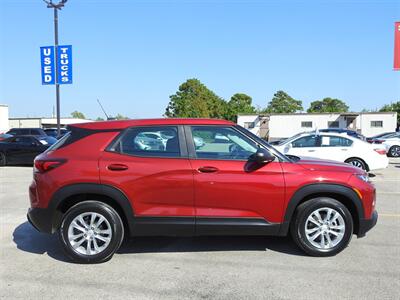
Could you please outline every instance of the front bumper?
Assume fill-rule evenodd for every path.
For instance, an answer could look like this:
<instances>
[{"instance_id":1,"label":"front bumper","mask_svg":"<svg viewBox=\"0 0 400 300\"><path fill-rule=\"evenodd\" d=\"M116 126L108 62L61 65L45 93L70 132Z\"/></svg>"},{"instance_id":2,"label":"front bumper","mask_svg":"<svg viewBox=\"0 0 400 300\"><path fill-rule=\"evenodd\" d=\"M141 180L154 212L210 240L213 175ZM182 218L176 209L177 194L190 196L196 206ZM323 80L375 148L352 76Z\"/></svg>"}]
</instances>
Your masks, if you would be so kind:
<instances>
[{"instance_id":1,"label":"front bumper","mask_svg":"<svg viewBox=\"0 0 400 300\"><path fill-rule=\"evenodd\" d=\"M360 219L359 226L358 235L357 233L358 238L363 237L367 234L366 233L376 225L378 218L378 214L376 210L372 213L372 215L370 219Z\"/></svg>"},{"instance_id":2,"label":"front bumper","mask_svg":"<svg viewBox=\"0 0 400 300\"><path fill-rule=\"evenodd\" d=\"M27 217L28 221L32 224L32 226L36 228L38 231L46 233L53 233L58 229L59 221L55 222L55 220L60 220L60 216L56 215L54 211L50 209L46 208L31 208L28 210Z\"/></svg>"}]
</instances>

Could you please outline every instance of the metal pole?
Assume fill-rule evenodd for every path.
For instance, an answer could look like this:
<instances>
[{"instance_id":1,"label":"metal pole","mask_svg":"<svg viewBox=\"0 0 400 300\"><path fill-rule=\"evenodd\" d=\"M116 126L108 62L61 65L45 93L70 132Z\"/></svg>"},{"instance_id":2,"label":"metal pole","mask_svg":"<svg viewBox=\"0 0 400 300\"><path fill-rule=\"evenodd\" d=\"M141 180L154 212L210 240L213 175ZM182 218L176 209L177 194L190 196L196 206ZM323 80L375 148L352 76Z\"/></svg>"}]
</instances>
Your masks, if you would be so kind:
<instances>
[{"instance_id":1,"label":"metal pole","mask_svg":"<svg viewBox=\"0 0 400 300\"><path fill-rule=\"evenodd\" d=\"M60 89L58 75L58 64L57 60L58 56L58 8L54 6L54 22L55 42L55 65L56 93L56 107L57 127L57 135L59 138L60 134Z\"/></svg>"}]
</instances>

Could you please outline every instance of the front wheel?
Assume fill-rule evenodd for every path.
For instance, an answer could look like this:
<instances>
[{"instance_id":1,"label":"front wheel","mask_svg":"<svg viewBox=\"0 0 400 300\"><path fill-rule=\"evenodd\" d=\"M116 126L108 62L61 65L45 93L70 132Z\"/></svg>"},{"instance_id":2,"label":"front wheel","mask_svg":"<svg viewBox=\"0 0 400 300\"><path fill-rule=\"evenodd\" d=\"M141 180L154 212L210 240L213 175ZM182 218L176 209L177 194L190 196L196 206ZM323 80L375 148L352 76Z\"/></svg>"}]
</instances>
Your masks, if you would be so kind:
<instances>
[{"instance_id":1,"label":"front wheel","mask_svg":"<svg viewBox=\"0 0 400 300\"><path fill-rule=\"evenodd\" d=\"M63 219L59 232L60 239L67 255L74 261L80 263L99 263L109 260L121 245L124 235L124 227L121 219L117 212L110 206L104 203L96 201L86 201L77 204L68 210Z\"/></svg>"},{"instance_id":2,"label":"front wheel","mask_svg":"<svg viewBox=\"0 0 400 300\"><path fill-rule=\"evenodd\" d=\"M332 256L342 251L349 243L351 239L353 231L353 219L348 209L341 203L334 199L328 198L317 198L306 201L297 207L294 218L291 225L291 234L296 244L308 254L312 256Z\"/></svg>"},{"instance_id":3,"label":"front wheel","mask_svg":"<svg viewBox=\"0 0 400 300\"><path fill-rule=\"evenodd\" d=\"M395 157L400 157L400 146L394 145L396 146L392 146L389 150L389 152L390 156Z\"/></svg>"}]
</instances>

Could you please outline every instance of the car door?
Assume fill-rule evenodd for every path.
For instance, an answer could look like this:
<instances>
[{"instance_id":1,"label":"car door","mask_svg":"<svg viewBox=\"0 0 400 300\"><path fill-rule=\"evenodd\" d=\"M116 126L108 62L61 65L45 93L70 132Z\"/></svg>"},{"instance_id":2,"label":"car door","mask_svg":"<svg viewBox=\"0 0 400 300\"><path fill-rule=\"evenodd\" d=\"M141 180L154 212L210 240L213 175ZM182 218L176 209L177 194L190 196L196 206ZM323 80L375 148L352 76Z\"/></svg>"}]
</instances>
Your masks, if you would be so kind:
<instances>
[{"instance_id":1,"label":"car door","mask_svg":"<svg viewBox=\"0 0 400 300\"><path fill-rule=\"evenodd\" d=\"M298 156L318 157L319 143L319 136L314 134L310 134L308 135L302 136L296 139L284 146L283 151L284 154L286 154Z\"/></svg>"},{"instance_id":2,"label":"car door","mask_svg":"<svg viewBox=\"0 0 400 300\"><path fill-rule=\"evenodd\" d=\"M32 137L26 136L16 136L10 141L7 153L7 160L9 163L24 164L29 164L33 163L33 159L37 154L38 145L36 140Z\"/></svg>"},{"instance_id":3,"label":"car door","mask_svg":"<svg viewBox=\"0 0 400 300\"><path fill-rule=\"evenodd\" d=\"M194 215L193 174L187 154L187 149L182 127L176 126L137 126L125 130L118 138L102 155L99 161L100 179L102 184L114 186L123 192L129 200L134 211L135 219L135 235L168 234L194 234ZM158 138L152 139L152 134L165 138L165 148Z\"/></svg>"},{"instance_id":4,"label":"car door","mask_svg":"<svg viewBox=\"0 0 400 300\"><path fill-rule=\"evenodd\" d=\"M317 152L318 157L323 159L332 160L343 162L348 158L352 156L352 147L353 141L347 138L339 136L333 135L321 135L320 146Z\"/></svg>"},{"instance_id":5,"label":"car door","mask_svg":"<svg viewBox=\"0 0 400 300\"><path fill-rule=\"evenodd\" d=\"M281 166L278 159L265 165L254 167L247 158L256 152L259 145L234 127L233 126L186 126L185 131L187 138L191 164L194 172L196 221L196 234L215 234L219 233L234 234L262 234L269 230L274 230L274 226L268 226L281 222L284 197L284 180Z\"/></svg>"}]
</instances>

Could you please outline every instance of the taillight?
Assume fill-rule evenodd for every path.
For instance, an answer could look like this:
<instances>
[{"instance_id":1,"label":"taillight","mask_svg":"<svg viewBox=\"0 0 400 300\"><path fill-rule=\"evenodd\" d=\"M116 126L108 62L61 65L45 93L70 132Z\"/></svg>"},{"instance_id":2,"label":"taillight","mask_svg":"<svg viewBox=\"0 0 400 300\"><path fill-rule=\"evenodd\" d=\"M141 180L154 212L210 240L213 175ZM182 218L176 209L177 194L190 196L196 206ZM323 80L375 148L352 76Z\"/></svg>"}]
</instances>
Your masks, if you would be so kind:
<instances>
[{"instance_id":1,"label":"taillight","mask_svg":"<svg viewBox=\"0 0 400 300\"><path fill-rule=\"evenodd\" d=\"M373 143L376 144L382 144L383 142L383 140L374 140Z\"/></svg>"},{"instance_id":2,"label":"taillight","mask_svg":"<svg viewBox=\"0 0 400 300\"><path fill-rule=\"evenodd\" d=\"M45 160L35 160L34 163L34 172L39 173L44 173L51 170L56 168L60 166L66 162L66 160L64 159L49 159Z\"/></svg>"},{"instance_id":3,"label":"taillight","mask_svg":"<svg viewBox=\"0 0 400 300\"><path fill-rule=\"evenodd\" d=\"M377 153L382 155L386 155L386 153L387 153L385 149L375 149L373 150L377 152Z\"/></svg>"}]
</instances>

